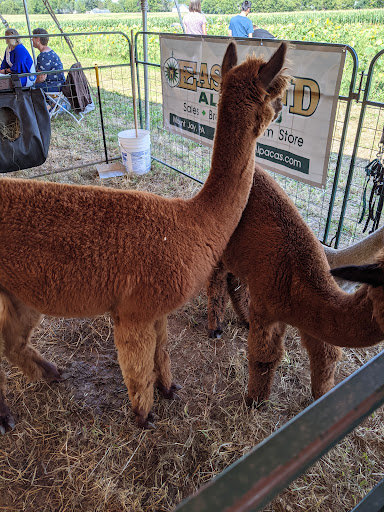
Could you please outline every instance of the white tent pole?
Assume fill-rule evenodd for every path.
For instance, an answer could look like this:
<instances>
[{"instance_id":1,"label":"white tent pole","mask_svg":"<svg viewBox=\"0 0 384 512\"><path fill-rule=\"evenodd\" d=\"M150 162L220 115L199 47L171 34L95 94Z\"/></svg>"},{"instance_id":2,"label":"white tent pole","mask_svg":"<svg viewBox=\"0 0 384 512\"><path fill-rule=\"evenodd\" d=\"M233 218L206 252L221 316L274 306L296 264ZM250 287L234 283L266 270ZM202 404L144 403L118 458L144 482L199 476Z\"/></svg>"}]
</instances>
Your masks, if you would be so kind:
<instances>
[{"instance_id":1,"label":"white tent pole","mask_svg":"<svg viewBox=\"0 0 384 512\"><path fill-rule=\"evenodd\" d=\"M27 5L27 1L25 0L23 0L24 9L25 13L28 30L28 32L30 37L30 41L32 53L33 60L36 66L36 59L33 45L32 40L32 35L29 18L28 10Z\"/></svg>"}]
</instances>

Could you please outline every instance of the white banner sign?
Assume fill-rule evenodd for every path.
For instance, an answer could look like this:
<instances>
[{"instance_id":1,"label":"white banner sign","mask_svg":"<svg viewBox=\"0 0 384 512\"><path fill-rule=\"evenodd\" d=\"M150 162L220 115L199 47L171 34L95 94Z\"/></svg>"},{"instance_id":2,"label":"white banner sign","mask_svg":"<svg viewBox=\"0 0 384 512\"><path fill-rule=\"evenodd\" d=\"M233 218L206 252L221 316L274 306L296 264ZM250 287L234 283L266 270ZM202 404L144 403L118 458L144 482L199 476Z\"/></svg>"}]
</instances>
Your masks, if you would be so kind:
<instances>
[{"instance_id":1,"label":"white banner sign","mask_svg":"<svg viewBox=\"0 0 384 512\"><path fill-rule=\"evenodd\" d=\"M320 187L325 186L336 109L345 57L345 49L339 46L295 43L288 51L289 67L287 72L295 78L283 101L283 110L279 117L258 140L256 152L256 161L265 168L307 183ZM205 145L212 147L217 116L217 105L219 93L222 60L229 41L224 39L208 40L167 35L161 37L161 59L164 125L167 130ZM249 54L253 54L269 59L280 43L273 40L250 40L237 42L239 63Z\"/></svg>"}]
</instances>

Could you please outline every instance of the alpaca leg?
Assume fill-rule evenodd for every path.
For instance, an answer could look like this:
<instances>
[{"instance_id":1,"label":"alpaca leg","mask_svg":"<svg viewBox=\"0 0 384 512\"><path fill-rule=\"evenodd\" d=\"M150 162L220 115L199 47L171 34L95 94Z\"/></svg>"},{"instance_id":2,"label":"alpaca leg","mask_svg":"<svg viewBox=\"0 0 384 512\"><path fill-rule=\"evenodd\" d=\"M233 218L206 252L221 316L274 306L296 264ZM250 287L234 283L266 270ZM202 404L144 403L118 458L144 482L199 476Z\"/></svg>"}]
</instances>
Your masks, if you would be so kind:
<instances>
[{"instance_id":1,"label":"alpaca leg","mask_svg":"<svg viewBox=\"0 0 384 512\"><path fill-rule=\"evenodd\" d=\"M156 340L156 348L155 352L154 365L156 377L156 386L164 398L171 399L178 399L177 390L181 389L181 386L173 382L170 367L170 360L166 346L168 341L167 328L167 317L165 316L155 321Z\"/></svg>"},{"instance_id":2,"label":"alpaca leg","mask_svg":"<svg viewBox=\"0 0 384 512\"><path fill-rule=\"evenodd\" d=\"M136 419L137 424L144 428L153 428L151 410L153 403L153 389L156 378L154 370L154 361L156 346L156 333L153 321L147 324L123 320L114 315L115 329L115 342L118 352L118 358L124 381L127 387L128 393Z\"/></svg>"},{"instance_id":3,"label":"alpaca leg","mask_svg":"<svg viewBox=\"0 0 384 512\"><path fill-rule=\"evenodd\" d=\"M234 310L238 317L241 323L249 327L249 306L250 302L249 291L248 286L244 284L241 280L232 274L228 272L227 280L228 290Z\"/></svg>"},{"instance_id":4,"label":"alpaca leg","mask_svg":"<svg viewBox=\"0 0 384 512\"><path fill-rule=\"evenodd\" d=\"M324 342L315 338L300 330L301 341L308 353L310 361L311 377L312 394L315 400L319 398L324 394L334 387L334 377L337 363L341 358L343 353L341 348Z\"/></svg>"},{"instance_id":5,"label":"alpaca leg","mask_svg":"<svg viewBox=\"0 0 384 512\"><path fill-rule=\"evenodd\" d=\"M250 311L250 330L248 340L248 355L249 377L247 402L249 406L254 402L261 404L269 398L274 376L278 365L283 355L283 337L286 325L281 322L268 325L264 325L257 320Z\"/></svg>"},{"instance_id":6,"label":"alpaca leg","mask_svg":"<svg viewBox=\"0 0 384 512\"><path fill-rule=\"evenodd\" d=\"M222 262L220 260L217 265L213 270L207 284L208 306L208 333L210 338L221 338L224 328L224 318L226 306L228 299L227 284L226 280L227 272Z\"/></svg>"},{"instance_id":7,"label":"alpaca leg","mask_svg":"<svg viewBox=\"0 0 384 512\"><path fill-rule=\"evenodd\" d=\"M15 422L7 405L6 400L6 376L4 372L0 368L0 434L4 435L7 429L13 429L15 426Z\"/></svg>"},{"instance_id":8,"label":"alpaca leg","mask_svg":"<svg viewBox=\"0 0 384 512\"><path fill-rule=\"evenodd\" d=\"M3 436L8 428L14 428L15 423L6 402L6 394L7 390L6 381L6 376L3 370L0 367L0 432ZM7 313L6 302L0 292L0 365L2 360L2 359L5 348L5 343L3 333L4 323L6 319Z\"/></svg>"},{"instance_id":9,"label":"alpaca leg","mask_svg":"<svg viewBox=\"0 0 384 512\"><path fill-rule=\"evenodd\" d=\"M1 293L1 297L6 310L2 330L4 341L4 354L11 364L16 366L31 380L38 380L42 378L49 381L60 380L61 372L55 365L49 362L31 345L30 340L34 329L41 319L42 315L26 306L14 297L9 297L5 293Z\"/></svg>"},{"instance_id":10,"label":"alpaca leg","mask_svg":"<svg viewBox=\"0 0 384 512\"><path fill-rule=\"evenodd\" d=\"M15 423L6 402L6 376L3 370L0 367L0 434L4 435L7 429L14 429ZM1 362L2 356L4 349L4 340L0 329L0 364ZM2 305L0 302L0 310L2 310Z\"/></svg>"}]
</instances>

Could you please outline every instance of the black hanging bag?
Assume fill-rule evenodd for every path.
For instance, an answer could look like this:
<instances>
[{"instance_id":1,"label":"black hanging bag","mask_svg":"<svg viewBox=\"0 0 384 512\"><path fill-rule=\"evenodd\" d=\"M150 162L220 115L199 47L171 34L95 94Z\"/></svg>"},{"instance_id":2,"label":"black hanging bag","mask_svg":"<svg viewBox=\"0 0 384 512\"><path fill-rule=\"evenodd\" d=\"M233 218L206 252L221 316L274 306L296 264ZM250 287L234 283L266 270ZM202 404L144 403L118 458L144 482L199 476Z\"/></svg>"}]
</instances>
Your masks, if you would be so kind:
<instances>
[{"instance_id":1,"label":"black hanging bag","mask_svg":"<svg viewBox=\"0 0 384 512\"><path fill-rule=\"evenodd\" d=\"M44 163L48 154L51 132L50 119L43 91L39 89L22 88L18 75L12 75L14 90L0 90L0 172L4 173L38 166Z\"/></svg>"}]
</instances>

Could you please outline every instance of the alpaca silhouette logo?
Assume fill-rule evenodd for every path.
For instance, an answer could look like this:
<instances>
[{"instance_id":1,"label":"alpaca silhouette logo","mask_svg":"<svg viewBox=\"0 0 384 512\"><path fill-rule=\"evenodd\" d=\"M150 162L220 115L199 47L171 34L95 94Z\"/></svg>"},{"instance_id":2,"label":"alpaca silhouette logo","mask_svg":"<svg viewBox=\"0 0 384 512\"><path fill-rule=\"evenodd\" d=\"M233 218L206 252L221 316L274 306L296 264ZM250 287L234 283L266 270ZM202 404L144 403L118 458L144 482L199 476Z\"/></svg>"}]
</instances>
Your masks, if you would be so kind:
<instances>
[{"instance_id":1,"label":"alpaca silhouette logo","mask_svg":"<svg viewBox=\"0 0 384 512\"><path fill-rule=\"evenodd\" d=\"M166 80L169 86L173 88L178 86L180 82L180 72L178 59L174 58L172 51L172 56L165 61L164 66L164 71Z\"/></svg>"}]
</instances>

